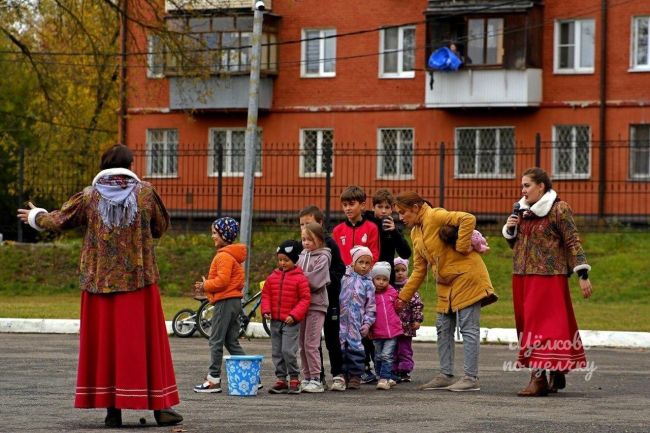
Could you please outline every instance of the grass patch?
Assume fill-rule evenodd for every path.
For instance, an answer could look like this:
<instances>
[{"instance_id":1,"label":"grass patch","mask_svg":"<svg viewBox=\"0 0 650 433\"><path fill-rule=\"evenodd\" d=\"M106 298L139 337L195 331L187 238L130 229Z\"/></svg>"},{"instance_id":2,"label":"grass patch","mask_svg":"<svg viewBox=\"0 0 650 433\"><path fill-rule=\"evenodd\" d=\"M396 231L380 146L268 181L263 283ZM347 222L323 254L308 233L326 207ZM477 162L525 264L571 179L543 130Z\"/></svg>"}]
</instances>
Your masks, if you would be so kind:
<instances>
[{"instance_id":1,"label":"grass patch","mask_svg":"<svg viewBox=\"0 0 650 433\"><path fill-rule=\"evenodd\" d=\"M625 233L598 233L582 235L588 259L593 268L590 274L594 289L594 296L589 300L581 299L576 278L571 279L571 288L577 319L581 329L650 331L650 291L648 287L650 269L647 265L647 253L650 249L650 232L629 232ZM78 266L80 238L64 237L53 243L20 245L7 242L0 248L0 317L79 318ZM160 286L163 293L163 307L168 321L180 308L195 307L199 304L189 297L193 283L208 271L214 252L211 240L206 230L206 234L180 234L163 237L157 244L156 252L161 274ZM481 323L484 327L514 327L511 291L511 251L502 237L495 234L489 238L491 251L484 256L495 289L500 298L499 302L483 309ZM253 236L253 259L251 265L251 282L262 281L275 266L275 248L282 241L289 238L298 239L298 231L279 230L271 227L256 227ZM425 325L433 325L435 317L435 286L430 279L419 289L425 303Z\"/></svg>"}]
</instances>

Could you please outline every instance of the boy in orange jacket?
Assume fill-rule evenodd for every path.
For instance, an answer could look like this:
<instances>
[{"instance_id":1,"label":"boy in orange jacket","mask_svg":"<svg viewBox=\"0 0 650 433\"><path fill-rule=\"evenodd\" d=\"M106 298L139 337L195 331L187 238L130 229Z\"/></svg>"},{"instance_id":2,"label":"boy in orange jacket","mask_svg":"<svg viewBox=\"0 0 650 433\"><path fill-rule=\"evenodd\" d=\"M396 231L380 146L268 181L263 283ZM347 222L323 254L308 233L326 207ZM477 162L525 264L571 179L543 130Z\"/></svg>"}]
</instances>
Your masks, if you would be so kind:
<instances>
[{"instance_id":1,"label":"boy in orange jacket","mask_svg":"<svg viewBox=\"0 0 650 433\"><path fill-rule=\"evenodd\" d=\"M220 377L224 344L230 355L246 355L239 343L240 321L242 290L244 286L244 269L242 265L246 258L247 252L246 245L239 243L233 243L239 232L239 227L236 221L228 216L214 221L211 227L212 236L217 252L211 264L208 278L195 283L195 288L200 291L204 291L210 303L214 305L209 342L211 353L211 364L205 382L194 387L194 391L198 393L218 393L222 391Z\"/></svg>"}]
</instances>

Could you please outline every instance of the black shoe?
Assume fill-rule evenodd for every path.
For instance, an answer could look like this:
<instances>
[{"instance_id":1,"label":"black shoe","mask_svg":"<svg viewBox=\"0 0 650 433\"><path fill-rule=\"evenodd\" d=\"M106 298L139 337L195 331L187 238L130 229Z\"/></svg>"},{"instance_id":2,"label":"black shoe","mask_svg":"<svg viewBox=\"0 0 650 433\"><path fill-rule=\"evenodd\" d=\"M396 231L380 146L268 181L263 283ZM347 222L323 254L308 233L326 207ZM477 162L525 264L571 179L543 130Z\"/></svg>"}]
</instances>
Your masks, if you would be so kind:
<instances>
[{"instance_id":1,"label":"black shoe","mask_svg":"<svg viewBox=\"0 0 650 433\"><path fill-rule=\"evenodd\" d=\"M111 408L107 408L107 414L105 420L105 426L109 428L117 428L122 427L121 409Z\"/></svg>"},{"instance_id":2,"label":"black shoe","mask_svg":"<svg viewBox=\"0 0 650 433\"><path fill-rule=\"evenodd\" d=\"M170 426L175 425L183 421L183 417L178 413L170 408L159 410L154 410L154 417L156 421L159 426Z\"/></svg>"}]
</instances>

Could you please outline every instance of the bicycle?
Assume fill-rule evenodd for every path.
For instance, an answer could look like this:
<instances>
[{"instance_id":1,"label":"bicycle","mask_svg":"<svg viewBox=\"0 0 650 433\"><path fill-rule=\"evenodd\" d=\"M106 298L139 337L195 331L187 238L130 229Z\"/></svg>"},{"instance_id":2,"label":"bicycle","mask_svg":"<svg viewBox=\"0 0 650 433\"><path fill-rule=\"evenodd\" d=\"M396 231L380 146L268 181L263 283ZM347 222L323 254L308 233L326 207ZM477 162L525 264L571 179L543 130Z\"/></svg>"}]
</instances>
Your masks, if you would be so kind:
<instances>
[{"instance_id":1,"label":"bicycle","mask_svg":"<svg viewBox=\"0 0 650 433\"><path fill-rule=\"evenodd\" d=\"M194 299L201 302L196 312L188 307L177 312L172 321L172 329L174 334L182 338L190 337L197 331L206 338L209 338L211 331L211 327L214 310L214 305L210 304L205 296L195 296ZM260 291L248 299L242 299L242 308L240 314L240 329L239 336L240 338L245 335L252 318L256 316L257 310L261 303L261 288L264 282L260 282ZM266 319L262 316L262 322L263 328L267 335L270 336L270 330L269 325Z\"/></svg>"}]
</instances>

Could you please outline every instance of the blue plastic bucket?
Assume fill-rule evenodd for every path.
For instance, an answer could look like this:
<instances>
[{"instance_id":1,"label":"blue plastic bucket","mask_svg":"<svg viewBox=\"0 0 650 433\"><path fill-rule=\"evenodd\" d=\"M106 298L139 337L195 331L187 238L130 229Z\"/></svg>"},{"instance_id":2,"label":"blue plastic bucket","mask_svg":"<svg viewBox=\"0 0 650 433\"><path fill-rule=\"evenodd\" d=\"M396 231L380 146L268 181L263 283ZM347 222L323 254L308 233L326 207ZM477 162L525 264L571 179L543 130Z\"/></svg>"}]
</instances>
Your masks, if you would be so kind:
<instances>
[{"instance_id":1,"label":"blue plastic bucket","mask_svg":"<svg viewBox=\"0 0 650 433\"><path fill-rule=\"evenodd\" d=\"M225 356L226 368L228 383L228 395L237 396L257 396L258 386L260 382L260 374L263 357L262 355L232 355L230 356Z\"/></svg>"}]
</instances>

